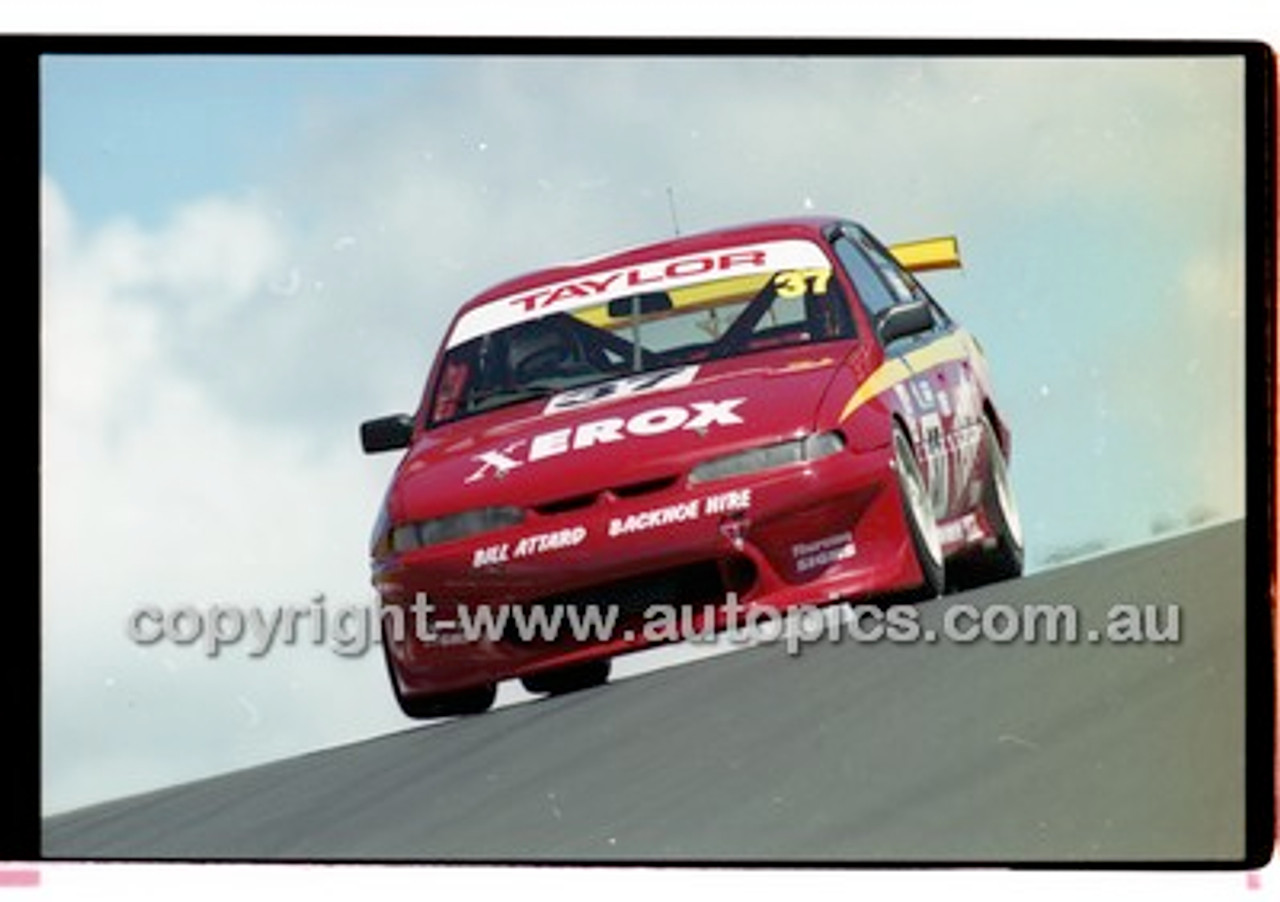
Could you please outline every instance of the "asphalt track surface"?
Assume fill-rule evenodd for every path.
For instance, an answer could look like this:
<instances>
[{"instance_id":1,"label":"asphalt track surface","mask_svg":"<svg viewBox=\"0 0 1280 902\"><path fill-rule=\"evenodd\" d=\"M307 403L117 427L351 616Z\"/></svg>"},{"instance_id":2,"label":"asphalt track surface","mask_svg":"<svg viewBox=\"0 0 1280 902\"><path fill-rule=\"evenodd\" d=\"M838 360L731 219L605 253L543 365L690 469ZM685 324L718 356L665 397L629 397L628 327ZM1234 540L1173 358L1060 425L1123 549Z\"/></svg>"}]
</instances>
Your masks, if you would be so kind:
<instances>
[{"instance_id":1,"label":"asphalt track surface","mask_svg":"<svg viewBox=\"0 0 1280 902\"><path fill-rule=\"evenodd\" d=\"M409 727L398 733L47 818L42 830L44 856L54 859L296 860L737 863L867 863L1134 862L1239 860L1244 853L1244 529L1237 522L926 604L922 625L940 630L948 605L1073 604L1082 629L1104 628L1115 604L1180 605L1180 642L1164 644L1060 643L815 643L793 658L777 645L765 645L649 674L578 694L500 709L478 717Z\"/></svg>"}]
</instances>

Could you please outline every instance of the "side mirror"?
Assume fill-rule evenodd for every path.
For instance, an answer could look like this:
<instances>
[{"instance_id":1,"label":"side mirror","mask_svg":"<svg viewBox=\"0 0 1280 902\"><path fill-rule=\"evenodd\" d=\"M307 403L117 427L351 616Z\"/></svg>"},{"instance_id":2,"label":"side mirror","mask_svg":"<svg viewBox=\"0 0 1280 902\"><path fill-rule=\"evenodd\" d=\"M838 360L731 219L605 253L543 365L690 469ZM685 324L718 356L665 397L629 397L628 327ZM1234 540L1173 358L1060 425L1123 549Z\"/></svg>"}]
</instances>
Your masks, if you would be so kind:
<instances>
[{"instance_id":1,"label":"side mirror","mask_svg":"<svg viewBox=\"0 0 1280 902\"><path fill-rule=\"evenodd\" d=\"M407 448L411 440L413 429L413 418L405 414L397 414L363 422L360 427L361 446L365 454L371 454Z\"/></svg>"},{"instance_id":2,"label":"side mirror","mask_svg":"<svg viewBox=\"0 0 1280 902\"><path fill-rule=\"evenodd\" d=\"M878 319L878 329L882 342L886 345L897 339L919 334L930 330L935 326L932 311L927 301L917 300L892 306L882 311Z\"/></svg>"}]
</instances>

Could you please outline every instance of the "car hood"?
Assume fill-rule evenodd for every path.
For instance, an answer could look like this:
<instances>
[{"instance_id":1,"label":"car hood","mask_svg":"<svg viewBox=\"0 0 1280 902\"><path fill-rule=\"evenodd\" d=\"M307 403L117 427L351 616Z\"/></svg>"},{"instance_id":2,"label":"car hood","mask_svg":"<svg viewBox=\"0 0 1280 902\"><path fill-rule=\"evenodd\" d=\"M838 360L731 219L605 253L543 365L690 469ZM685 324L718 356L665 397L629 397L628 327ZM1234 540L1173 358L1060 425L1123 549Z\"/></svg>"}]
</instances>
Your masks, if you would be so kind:
<instances>
[{"instance_id":1,"label":"car hood","mask_svg":"<svg viewBox=\"0 0 1280 902\"><path fill-rule=\"evenodd\" d=\"M500 408L421 433L401 464L387 502L394 521L435 516L492 505L530 506L550 511L571 506L574 500L608 490L624 494L633 489L683 479L692 467L709 458L789 438L813 430L818 406L848 348L844 343L759 353L746 358L706 363L627 378Z\"/></svg>"}]
</instances>

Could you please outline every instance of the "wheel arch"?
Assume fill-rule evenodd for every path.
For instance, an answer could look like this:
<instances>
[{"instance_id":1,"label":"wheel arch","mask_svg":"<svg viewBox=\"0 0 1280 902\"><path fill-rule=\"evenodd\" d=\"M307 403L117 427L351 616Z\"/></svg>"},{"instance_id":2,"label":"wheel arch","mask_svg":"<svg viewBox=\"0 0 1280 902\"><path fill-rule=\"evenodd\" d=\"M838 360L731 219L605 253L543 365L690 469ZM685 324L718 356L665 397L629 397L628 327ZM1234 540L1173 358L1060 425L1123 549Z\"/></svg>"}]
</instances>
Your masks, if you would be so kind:
<instances>
[{"instance_id":1,"label":"wheel arch","mask_svg":"<svg viewBox=\"0 0 1280 902\"><path fill-rule=\"evenodd\" d=\"M1012 438L1011 432L1004 420L989 397L984 397L982 404L983 413L994 429L1002 452L1006 460L1010 459Z\"/></svg>"}]
</instances>

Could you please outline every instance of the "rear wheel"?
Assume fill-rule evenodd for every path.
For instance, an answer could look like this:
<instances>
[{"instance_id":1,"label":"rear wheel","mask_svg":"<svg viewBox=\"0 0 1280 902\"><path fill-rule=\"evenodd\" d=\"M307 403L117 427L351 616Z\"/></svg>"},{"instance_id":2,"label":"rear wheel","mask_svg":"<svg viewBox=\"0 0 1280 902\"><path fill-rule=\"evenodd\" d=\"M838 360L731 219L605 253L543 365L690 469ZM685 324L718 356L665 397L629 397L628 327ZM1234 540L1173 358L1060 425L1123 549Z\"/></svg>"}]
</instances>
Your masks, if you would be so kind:
<instances>
[{"instance_id":1,"label":"rear wheel","mask_svg":"<svg viewBox=\"0 0 1280 902\"><path fill-rule=\"evenodd\" d=\"M923 579L919 587L904 594L901 600L908 601L928 600L936 597L941 593L946 576L941 543L929 495L909 440L900 427L894 427L894 465L897 474L905 519Z\"/></svg>"},{"instance_id":2,"label":"rear wheel","mask_svg":"<svg viewBox=\"0 0 1280 902\"><path fill-rule=\"evenodd\" d=\"M522 678L521 682L527 691L555 696L586 689L603 684L607 681L611 671L611 663L609 659L602 659L530 675Z\"/></svg>"},{"instance_id":3,"label":"rear wheel","mask_svg":"<svg viewBox=\"0 0 1280 902\"><path fill-rule=\"evenodd\" d=\"M990 546L952 561L949 575L955 588L966 589L1021 576L1024 564L1024 549L1022 527L1006 460L990 420L983 419L985 468L982 491L983 512L993 535L987 540Z\"/></svg>"}]
</instances>

